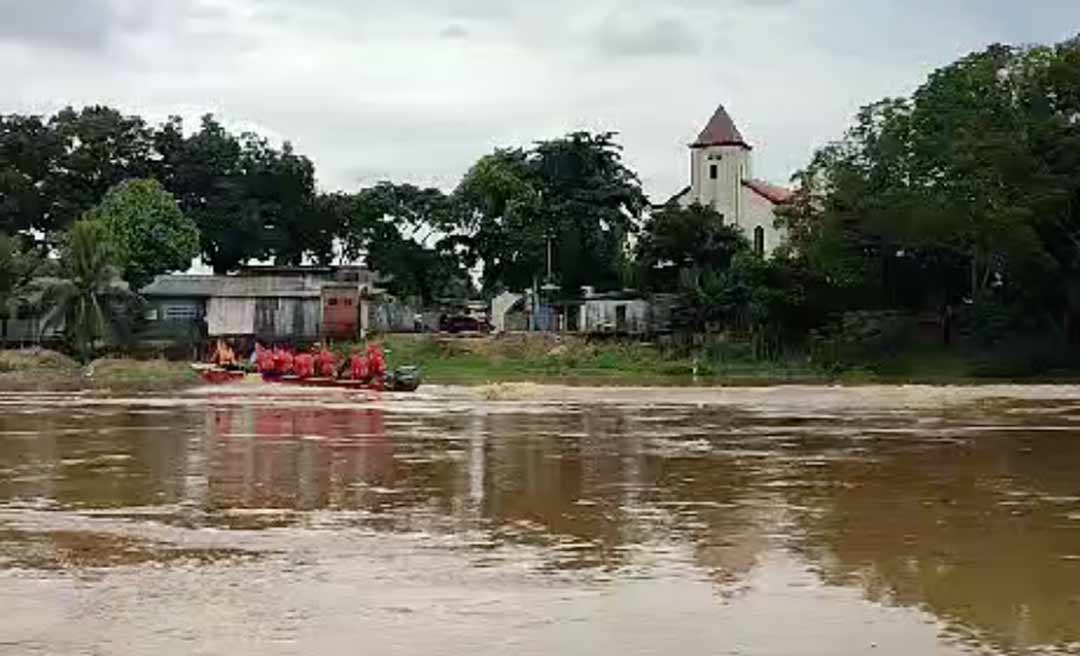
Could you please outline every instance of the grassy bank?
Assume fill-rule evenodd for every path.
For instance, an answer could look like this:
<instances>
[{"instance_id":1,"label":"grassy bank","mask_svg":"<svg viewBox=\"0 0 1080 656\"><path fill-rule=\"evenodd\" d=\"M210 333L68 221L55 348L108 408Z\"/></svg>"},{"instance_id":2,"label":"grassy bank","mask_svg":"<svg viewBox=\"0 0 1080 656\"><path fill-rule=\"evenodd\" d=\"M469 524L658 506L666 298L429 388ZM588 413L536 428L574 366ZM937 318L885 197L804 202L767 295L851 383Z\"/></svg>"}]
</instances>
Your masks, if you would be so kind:
<instances>
[{"instance_id":1,"label":"grassy bank","mask_svg":"<svg viewBox=\"0 0 1080 656\"><path fill-rule=\"evenodd\" d=\"M443 338L427 335L396 335L382 338L390 366L419 365L427 382L473 384L496 382L577 382L593 384L689 384L693 381L738 384L762 384L786 382L826 382L827 376L811 367L796 363L699 361L667 355L654 345L614 341L590 342L583 339L538 335L509 335L496 338Z\"/></svg>"},{"instance_id":2,"label":"grassy bank","mask_svg":"<svg viewBox=\"0 0 1080 656\"><path fill-rule=\"evenodd\" d=\"M1080 383L1080 369L1062 358L1057 367L1042 368L1033 374L1026 353L989 352L920 344L897 354L861 364L827 368L813 364L805 357L785 362L755 360L749 350L736 345L694 359L674 356L655 345L612 341L589 342L583 339L534 334L472 339L444 338L428 335L399 335L383 337L390 366L414 364L422 367L426 382L473 384L506 382L573 383L604 385L681 385L697 383L730 385L811 384L981 384L1007 382L1026 383Z\"/></svg>"},{"instance_id":3,"label":"grassy bank","mask_svg":"<svg viewBox=\"0 0 1080 656\"><path fill-rule=\"evenodd\" d=\"M88 390L145 391L178 389L198 383L198 378L187 363L158 360L138 360L122 358L105 358L97 360L86 367L81 366L74 360L57 352L38 349L0 351L0 390L15 391L48 391Z\"/></svg>"}]
</instances>

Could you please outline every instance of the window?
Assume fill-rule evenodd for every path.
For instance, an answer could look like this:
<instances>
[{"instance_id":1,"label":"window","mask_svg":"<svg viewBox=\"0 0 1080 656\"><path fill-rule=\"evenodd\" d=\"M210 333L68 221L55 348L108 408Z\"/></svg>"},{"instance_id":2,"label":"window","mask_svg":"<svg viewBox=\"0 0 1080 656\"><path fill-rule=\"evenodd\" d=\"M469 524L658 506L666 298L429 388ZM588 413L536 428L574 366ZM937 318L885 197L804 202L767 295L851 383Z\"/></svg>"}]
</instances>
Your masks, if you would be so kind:
<instances>
[{"instance_id":1,"label":"window","mask_svg":"<svg viewBox=\"0 0 1080 656\"><path fill-rule=\"evenodd\" d=\"M765 235L764 230L760 225L754 228L754 252L759 256L763 256L765 248Z\"/></svg>"},{"instance_id":2,"label":"window","mask_svg":"<svg viewBox=\"0 0 1080 656\"><path fill-rule=\"evenodd\" d=\"M188 305L169 305L164 308L163 316L165 321L190 321L198 318L198 311L196 307Z\"/></svg>"},{"instance_id":3,"label":"window","mask_svg":"<svg viewBox=\"0 0 1080 656\"><path fill-rule=\"evenodd\" d=\"M338 299L336 298L330 298L328 301L328 306L333 307L338 305Z\"/></svg>"},{"instance_id":4,"label":"window","mask_svg":"<svg viewBox=\"0 0 1080 656\"><path fill-rule=\"evenodd\" d=\"M710 179L715 180L718 178L718 166L715 164L710 164Z\"/></svg>"}]
</instances>

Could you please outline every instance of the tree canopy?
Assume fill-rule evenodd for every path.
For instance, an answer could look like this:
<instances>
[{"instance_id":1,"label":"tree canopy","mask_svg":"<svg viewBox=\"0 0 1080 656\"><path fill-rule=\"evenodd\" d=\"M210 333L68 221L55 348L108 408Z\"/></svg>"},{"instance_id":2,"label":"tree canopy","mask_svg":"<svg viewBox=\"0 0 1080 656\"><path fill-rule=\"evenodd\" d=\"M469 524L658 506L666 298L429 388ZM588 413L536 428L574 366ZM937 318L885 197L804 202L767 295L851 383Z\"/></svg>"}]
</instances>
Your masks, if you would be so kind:
<instances>
[{"instance_id":1,"label":"tree canopy","mask_svg":"<svg viewBox=\"0 0 1080 656\"><path fill-rule=\"evenodd\" d=\"M199 232L194 222L181 212L174 197L162 188L156 180L127 180L110 189L98 206L86 214L87 219L99 221L104 225L115 250L116 262L126 280L137 290L151 282L156 275L172 271L189 269L192 261L199 253Z\"/></svg>"},{"instance_id":2,"label":"tree canopy","mask_svg":"<svg viewBox=\"0 0 1080 656\"><path fill-rule=\"evenodd\" d=\"M559 139L538 142L530 149L502 149L481 159L471 168L453 195L460 206L457 243L461 244L470 264L482 264L484 289L523 289L546 276L546 260L550 241L554 282L571 292L586 284L601 288L620 288L629 271L628 236L635 231L647 202L636 174L624 164L614 134L576 132Z\"/></svg>"}]
</instances>

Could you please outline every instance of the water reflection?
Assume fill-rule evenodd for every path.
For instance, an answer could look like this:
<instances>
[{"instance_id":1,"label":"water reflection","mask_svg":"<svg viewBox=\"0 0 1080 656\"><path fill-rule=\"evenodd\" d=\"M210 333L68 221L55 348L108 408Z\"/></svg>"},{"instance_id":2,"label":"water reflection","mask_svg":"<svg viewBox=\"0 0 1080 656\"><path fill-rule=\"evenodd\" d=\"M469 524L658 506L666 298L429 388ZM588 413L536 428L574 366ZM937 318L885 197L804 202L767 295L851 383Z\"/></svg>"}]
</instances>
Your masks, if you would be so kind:
<instances>
[{"instance_id":1,"label":"water reflection","mask_svg":"<svg viewBox=\"0 0 1080 656\"><path fill-rule=\"evenodd\" d=\"M725 600L778 571L777 561L804 563L827 585L859 591L869 602L927 610L942 622L954 643L1005 648L1080 643L1080 456L1076 408L1043 403L986 405L936 413L910 411L761 414L751 408L567 406L542 412L495 405L466 412L406 411L371 404L348 407L268 402L191 408L84 405L56 413L32 404L0 414L0 554L0 567L109 567L142 563L150 554L247 553L228 544L206 546L204 552L168 544L168 534L135 541L125 528L99 534L84 526L41 527L41 509L135 522L137 532L149 520L165 526L235 532L275 528L308 530L360 529L389 534L451 535L474 568L529 552L544 569L567 575L592 572L627 581L659 571L709 583Z\"/></svg>"}]
</instances>

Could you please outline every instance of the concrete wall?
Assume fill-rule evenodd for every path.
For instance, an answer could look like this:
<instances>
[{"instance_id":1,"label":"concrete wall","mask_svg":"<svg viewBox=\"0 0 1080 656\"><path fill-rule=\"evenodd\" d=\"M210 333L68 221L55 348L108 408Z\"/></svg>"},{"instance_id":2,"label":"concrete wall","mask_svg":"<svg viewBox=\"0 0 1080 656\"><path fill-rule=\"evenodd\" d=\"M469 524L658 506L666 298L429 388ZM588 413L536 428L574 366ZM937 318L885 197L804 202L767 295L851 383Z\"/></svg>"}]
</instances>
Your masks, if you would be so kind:
<instances>
[{"instance_id":1,"label":"concrete wall","mask_svg":"<svg viewBox=\"0 0 1080 656\"><path fill-rule=\"evenodd\" d=\"M582 332L593 333L606 333L623 332L633 334L640 334L649 332L650 304L645 300L640 299L628 300L616 300L598 299L596 300L586 300L582 308ZM625 323L619 321L619 308L625 308Z\"/></svg>"},{"instance_id":2,"label":"concrete wall","mask_svg":"<svg viewBox=\"0 0 1080 656\"><path fill-rule=\"evenodd\" d=\"M382 333L395 332L412 332L415 328L415 321L416 309L411 305L391 297L381 297L371 305L369 312L371 330Z\"/></svg>"},{"instance_id":3,"label":"concrete wall","mask_svg":"<svg viewBox=\"0 0 1080 656\"><path fill-rule=\"evenodd\" d=\"M491 307L491 323L494 331L498 333L516 329L507 325L507 312L525 296L508 292L503 292L492 300Z\"/></svg>"}]
</instances>

